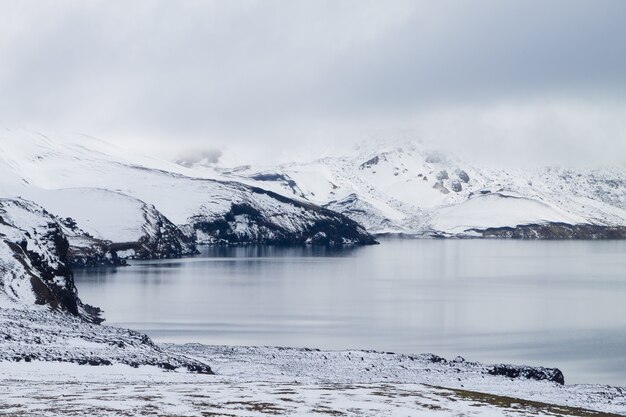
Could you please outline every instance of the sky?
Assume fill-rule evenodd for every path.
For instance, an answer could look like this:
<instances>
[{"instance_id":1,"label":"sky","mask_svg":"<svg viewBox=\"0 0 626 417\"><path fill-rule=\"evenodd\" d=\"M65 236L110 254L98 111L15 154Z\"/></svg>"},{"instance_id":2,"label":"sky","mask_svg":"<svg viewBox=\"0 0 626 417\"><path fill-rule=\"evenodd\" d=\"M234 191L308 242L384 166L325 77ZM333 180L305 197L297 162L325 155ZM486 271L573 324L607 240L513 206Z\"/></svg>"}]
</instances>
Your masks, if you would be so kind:
<instances>
[{"instance_id":1,"label":"sky","mask_svg":"<svg viewBox=\"0 0 626 417\"><path fill-rule=\"evenodd\" d=\"M0 125L79 132L167 157L190 151L230 149L270 163L337 152L360 141L375 139L418 139L433 147L479 160L513 164L543 163L596 165L626 162L626 0L520 0L304 1L80 0L72 1L0 0Z\"/></svg>"}]
</instances>

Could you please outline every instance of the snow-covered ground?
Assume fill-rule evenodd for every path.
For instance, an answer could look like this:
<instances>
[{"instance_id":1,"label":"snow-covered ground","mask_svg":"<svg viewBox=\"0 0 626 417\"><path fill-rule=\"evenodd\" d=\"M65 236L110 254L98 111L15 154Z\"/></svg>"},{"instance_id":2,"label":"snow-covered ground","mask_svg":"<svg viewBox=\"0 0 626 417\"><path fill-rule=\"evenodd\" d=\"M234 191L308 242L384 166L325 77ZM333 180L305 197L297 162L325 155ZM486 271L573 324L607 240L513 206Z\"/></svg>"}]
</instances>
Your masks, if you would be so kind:
<instances>
[{"instance_id":1,"label":"snow-covered ground","mask_svg":"<svg viewBox=\"0 0 626 417\"><path fill-rule=\"evenodd\" d=\"M429 355L407 356L379 352L347 351L339 352L263 347L241 347L186 345L165 345L162 349L179 354L192 354L201 359L210 360L218 375L201 375L184 372L166 372L150 366L132 368L120 364L96 367L35 361L28 363L0 362L0 409L4 415L21 416L59 416L82 415L112 416L125 415L211 416L314 415L347 416L607 416L611 413L626 414L626 390L612 387L588 386L564 386L550 382L513 379L481 373L482 365L455 361L436 364Z\"/></svg>"}]
</instances>

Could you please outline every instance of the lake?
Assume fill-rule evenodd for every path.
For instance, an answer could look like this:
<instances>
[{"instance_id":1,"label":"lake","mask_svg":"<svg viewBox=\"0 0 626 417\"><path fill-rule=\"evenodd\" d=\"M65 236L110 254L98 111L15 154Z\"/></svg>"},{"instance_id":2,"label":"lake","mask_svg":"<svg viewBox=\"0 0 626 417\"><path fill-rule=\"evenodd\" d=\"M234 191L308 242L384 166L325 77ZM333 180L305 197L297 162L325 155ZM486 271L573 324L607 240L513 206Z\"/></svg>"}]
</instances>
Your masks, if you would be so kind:
<instances>
[{"instance_id":1,"label":"lake","mask_svg":"<svg viewBox=\"0 0 626 417\"><path fill-rule=\"evenodd\" d=\"M566 383L600 383L626 386L626 241L544 241L403 239L385 238L376 246L335 249L311 247L201 247L202 255L177 260L134 261L129 267L80 270L74 274L82 301L103 308L107 324L131 328L148 334L157 342L256 345L302 346L326 349L371 349L409 353L431 352L450 359L460 354L467 359L491 363L501 362L558 367L565 373Z\"/></svg>"}]
</instances>

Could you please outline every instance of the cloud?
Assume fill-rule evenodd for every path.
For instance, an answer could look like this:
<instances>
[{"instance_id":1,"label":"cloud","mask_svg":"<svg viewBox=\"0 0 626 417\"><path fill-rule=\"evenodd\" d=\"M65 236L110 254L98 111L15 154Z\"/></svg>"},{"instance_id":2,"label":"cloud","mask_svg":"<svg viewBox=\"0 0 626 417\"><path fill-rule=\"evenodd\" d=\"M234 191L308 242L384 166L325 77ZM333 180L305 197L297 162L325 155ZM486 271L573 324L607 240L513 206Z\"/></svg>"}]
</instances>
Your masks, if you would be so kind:
<instances>
[{"instance_id":1,"label":"cloud","mask_svg":"<svg viewBox=\"0 0 626 417\"><path fill-rule=\"evenodd\" d=\"M482 0L404 1L157 1L59 1L47 3L26 0L0 3L0 123L81 131L115 141L165 152L182 146L303 149L312 144L330 146L357 141L378 132L413 131L436 144L464 150L474 150L477 144L496 158L504 158L495 143L508 143L518 148L535 149L535 156L559 161L566 147L579 159L579 155L599 163L611 162L626 140L622 110L626 104L626 28L621 18L626 14L626 3L619 0L554 0L542 2Z\"/></svg>"}]
</instances>

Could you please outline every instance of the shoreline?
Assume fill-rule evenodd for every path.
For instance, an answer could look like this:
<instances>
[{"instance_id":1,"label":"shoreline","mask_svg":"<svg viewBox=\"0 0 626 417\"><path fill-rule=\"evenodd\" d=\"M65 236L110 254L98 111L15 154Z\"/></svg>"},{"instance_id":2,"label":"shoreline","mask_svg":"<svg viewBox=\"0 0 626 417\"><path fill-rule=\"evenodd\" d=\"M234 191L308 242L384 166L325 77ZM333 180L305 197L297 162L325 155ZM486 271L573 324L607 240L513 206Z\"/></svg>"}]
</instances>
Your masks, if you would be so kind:
<instances>
[{"instance_id":1,"label":"shoreline","mask_svg":"<svg viewBox=\"0 0 626 417\"><path fill-rule=\"evenodd\" d=\"M186 344L164 344L157 346L166 353L181 355L210 364L216 375L199 374L183 371L164 370L155 366L133 367L116 363L106 366L93 366L44 361L14 362L0 361L0 409L12 416L43 415L57 416L90 414L102 416L163 414L184 417L211 415L243 416L264 415L389 416L398 414L419 416L442 415L514 416L518 415L539 416L557 415L598 416L626 415L626 388L584 384L563 385L553 382L485 374L481 372L487 365L456 359L449 361L430 355L401 355L385 352L352 350L336 351L296 348Z\"/></svg>"},{"instance_id":2,"label":"shoreline","mask_svg":"<svg viewBox=\"0 0 626 417\"><path fill-rule=\"evenodd\" d=\"M121 328L87 323L69 315L31 307L14 308L2 307L0 313L0 409L12 416L90 414L108 416L124 414L137 415L161 414L185 417L208 415L307 415L313 412L320 415L350 416L409 415L432 415L433 410L443 410L447 413L482 415L517 415L523 410L531 415L598 415L592 412L626 414L626 388L603 385L581 384L567 385L558 369L472 362L459 357L448 360L432 354L409 355L367 350L334 351L304 348L186 344L155 344L147 335Z\"/></svg>"}]
</instances>

